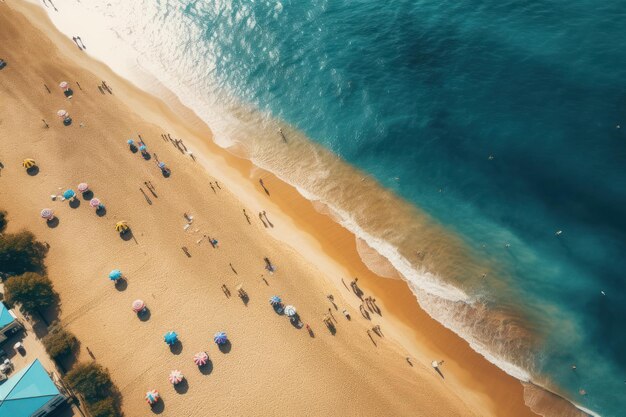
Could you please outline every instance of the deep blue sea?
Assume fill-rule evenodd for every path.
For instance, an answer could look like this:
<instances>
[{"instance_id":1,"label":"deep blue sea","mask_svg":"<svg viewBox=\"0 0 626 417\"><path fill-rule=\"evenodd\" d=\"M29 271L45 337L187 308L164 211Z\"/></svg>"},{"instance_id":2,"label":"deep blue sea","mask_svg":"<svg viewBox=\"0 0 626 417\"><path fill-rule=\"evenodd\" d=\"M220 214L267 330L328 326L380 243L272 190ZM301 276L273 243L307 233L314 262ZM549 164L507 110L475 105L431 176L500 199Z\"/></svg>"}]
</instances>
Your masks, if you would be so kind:
<instances>
[{"instance_id":1,"label":"deep blue sea","mask_svg":"<svg viewBox=\"0 0 626 417\"><path fill-rule=\"evenodd\" d=\"M532 379L546 383L573 401L604 416L626 416L626 0L480 0L363 0L199 1L140 1L142 18L124 19L102 5L106 18L117 18L116 34L140 51L143 61L159 62L163 81L182 95L197 94L190 102L218 91L286 122L374 178L463 238L467 245L508 272L502 282L515 290L515 300L494 290L489 299L528 311L543 336L533 358ZM181 81L180 91L170 85L173 79Z\"/></svg>"}]
</instances>

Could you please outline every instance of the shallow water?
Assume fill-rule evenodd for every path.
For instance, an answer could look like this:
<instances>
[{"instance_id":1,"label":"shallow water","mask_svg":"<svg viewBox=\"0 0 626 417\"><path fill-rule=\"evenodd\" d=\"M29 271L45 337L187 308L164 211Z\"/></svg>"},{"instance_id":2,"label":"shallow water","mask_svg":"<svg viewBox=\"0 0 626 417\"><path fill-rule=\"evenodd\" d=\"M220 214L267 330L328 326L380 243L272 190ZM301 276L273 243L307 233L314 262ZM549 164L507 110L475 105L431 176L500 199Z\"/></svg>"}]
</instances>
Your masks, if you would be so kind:
<instances>
[{"instance_id":1,"label":"shallow water","mask_svg":"<svg viewBox=\"0 0 626 417\"><path fill-rule=\"evenodd\" d=\"M626 76L626 2L485 0L481 1L261 1L235 0L207 2L153 1L68 2L60 13L70 9L91 25L81 27L81 33L104 29L124 47L117 48L166 85L209 122L221 144L244 142L255 162L301 188L303 194L329 204L342 222L386 257L409 280L421 304L429 313L471 341L473 346L518 377L532 379L605 416L620 416L626 408L626 294L624 282L626 243L626 96L623 87ZM307 139L316 142L364 172L418 209L412 210L354 170L308 144ZM116 69L113 49L93 48L111 59L108 63ZM282 121L288 144L279 137L277 121Z\"/></svg>"}]
</instances>

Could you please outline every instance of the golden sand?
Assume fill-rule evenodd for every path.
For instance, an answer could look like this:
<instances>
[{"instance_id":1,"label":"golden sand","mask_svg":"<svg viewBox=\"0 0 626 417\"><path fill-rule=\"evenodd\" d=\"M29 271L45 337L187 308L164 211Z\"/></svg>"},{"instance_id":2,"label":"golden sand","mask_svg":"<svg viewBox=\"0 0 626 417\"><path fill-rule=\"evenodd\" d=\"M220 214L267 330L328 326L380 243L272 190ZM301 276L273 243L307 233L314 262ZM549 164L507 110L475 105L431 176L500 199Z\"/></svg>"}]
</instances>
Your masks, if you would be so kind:
<instances>
[{"instance_id":1,"label":"golden sand","mask_svg":"<svg viewBox=\"0 0 626 417\"><path fill-rule=\"evenodd\" d=\"M25 227L50 244L48 271L61 298L61 321L82 340L80 360L89 360L88 347L96 361L109 369L123 396L123 410L127 416L151 415L143 397L148 388L161 391L163 416L325 416L516 416L535 415L523 403L523 386L469 348L468 344L423 313L404 281L380 278L367 269L359 257L354 236L315 209L290 186L213 144L209 128L169 96L168 104L141 91L83 53L55 29L38 7L18 1L0 2L0 46L8 66L0 72L0 160L4 165L0 178L0 206L9 212L10 232ZM99 218L83 199L77 208L49 197L87 181L96 196L106 205L106 215ZM274 293L296 306L303 322L312 327L314 338L274 312L267 300ZM165 179L152 161L130 152L125 139L138 136L172 169L172 176ZM356 275L366 296L373 296L383 315L371 313L371 322L360 315L358 298L344 286ZM186 392L177 392L166 379L172 369L181 369L189 383ZM149 319L141 322L129 307L135 298L143 298L151 311ZM183 351L173 353L163 341L163 334L171 329L179 333ZM120 268L127 277L127 288L118 291L108 279L109 270ZM233 348L222 354L211 340L216 331L227 332ZM181 140L195 154L196 162L160 136L166 132ZM116 221L128 220L135 238L123 241L113 228ZM212 365L202 372L191 361L197 351L208 351ZM38 216L43 207L54 209L60 223L53 229ZM35 158L41 171L30 177L20 165L23 158ZM337 324L335 336L321 322L330 307ZM66 128L56 116L58 109L68 110L74 122ZM69 101L58 87L60 81L69 81L75 95ZM251 298L246 306L235 294L240 283ZM445 360L440 377L430 366L433 359ZM264 227L257 215L264 209L274 227ZM272 276L264 268L266 255L278 268ZM96 87L104 79L114 92L102 94ZM214 250L203 235L219 239L219 248ZM191 214L195 220L186 231L183 213ZM366 331L380 324L384 337ZM220 288L225 283L234 295L228 299ZM269 197L259 188L259 177L271 192ZM222 188L214 192L208 184L217 180ZM157 197L147 189L143 182L151 181ZM333 293L337 311L325 297ZM350 322L342 315L344 307L352 315ZM245 208L251 219L249 225L241 211ZM188 247L190 258L180 248ZM44 129L42 118L51 126Z\"/></svg>"}]
</instances>

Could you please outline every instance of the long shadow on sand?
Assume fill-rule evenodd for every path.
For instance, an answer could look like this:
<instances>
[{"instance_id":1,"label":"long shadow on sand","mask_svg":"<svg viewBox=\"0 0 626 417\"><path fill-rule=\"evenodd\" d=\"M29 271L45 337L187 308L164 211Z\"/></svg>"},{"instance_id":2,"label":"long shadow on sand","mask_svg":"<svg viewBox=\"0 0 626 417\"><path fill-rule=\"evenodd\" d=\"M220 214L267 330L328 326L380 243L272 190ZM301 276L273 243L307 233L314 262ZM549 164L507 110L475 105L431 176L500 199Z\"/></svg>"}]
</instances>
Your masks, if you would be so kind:
<instances>
[{"instance_id":1,"label":"long shadow on sand","mask_svg":"<svg viewBox=\"0 0 626 417\"><path fill-rule=\"evenodd\" d=\"M39 172L39 168L38 166L34 166L32 167L27 169L26 171L29 176L36 176Z\"/></svg>"},{"instance_id":2,"label":"long shadow on sand","mask_svg":"<svg viewBox=\"0 0 626 417\"><path fill-rule=\"evenodd\" d=\"M179 394L184 394L188 391L189 387L188 381L185 379L182 380L182 381L175 385L174 386L175 391Z\"/></svg>"},{"instance_id":3,"label":"long shadow on sand","mask_svg":"<svg viewBox=\"0 0 626 417\"><path fill-rule=\"evenodd\" d=\"M226 354L230 352L232 348L232 343L228 339L224 344L220 345L219 344L219 349L222 353Z\"/></svg>"},{"instance_id":4,"label":"long shadow on sand","mask_svg":"<svg viewBox=\"0 0 626 417\"><path fill-rule=\"evenodd\" d=\"M58 217L53 218L55 219L49 220L46 223L49 228L55 228L59 225L60 221L59 221Z\"/></svg>"},{"instance_id":5,"label":"long shadow on sand","mask_svg":"<svg viewBox=\"0 0 626 417\"><path fill-rule=\"evenodd\" d=\"M178 342L173 345L170 346L170 350L172 354L179 355L181 352L182 354L183 346L183 345L181 341L179 340Z\"/></svg>"},{"instance_id":6,"label":"long shadow on sand","mask_svg":"<svg viewBox=\"0 0 626 417\"><path fill-rule=\"evenodd\" d=\"M198 368L200 372L204 375L209 375L212 373L213 369L213 362L209 359L205 365Z\"/></svg>"},{"instance_id":7,"label":"long shadow on sand","mask_svg":"<svg viewBox=\"0 0 626 417\"><path fill-rule=\"evenodd\" d=\"M161 398L156 404L152 405L151 410L154 414L161 414L164 412L165 406L163 399Z\"/></svg>"},{"instance_id":8,"label":"long shadow on sand","mask_svg":"<svg viewBox=\"0 0 626 417\"><path fill-rule=\"evenodd\" d=\"M115 282L115 288L119 291L121 292L126 290L128 286L128 281L122 277Z\"/></svg>"},{"instance_id":9,"label":"long shadow on sand","mask_svg":"<svg viewBox=\"0 0 626 417\"><path fill-rule=\"evenodd\" d=\"M145 307L144 312L138 315L139 319L143 322L150 320L151 314L151 312L148 307Z\"/></svg>"}]
</instances>

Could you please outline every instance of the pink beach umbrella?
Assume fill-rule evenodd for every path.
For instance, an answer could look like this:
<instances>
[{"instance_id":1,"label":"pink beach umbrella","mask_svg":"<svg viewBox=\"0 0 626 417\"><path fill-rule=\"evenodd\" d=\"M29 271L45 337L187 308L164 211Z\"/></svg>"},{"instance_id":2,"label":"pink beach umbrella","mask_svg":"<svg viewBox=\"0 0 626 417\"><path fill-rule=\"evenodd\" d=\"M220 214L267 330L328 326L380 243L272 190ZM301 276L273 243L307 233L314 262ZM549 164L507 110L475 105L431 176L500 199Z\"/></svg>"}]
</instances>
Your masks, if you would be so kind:
<instances>
[{"instance_id":1,"label":"pink beach umbrella","mask_svg":"<svg viewBox=\"0 0 626 417\"><path fill-rule=\"evenodd\" d=\"M144 310L145 308L145 304L142 300L138 299L132 303L132 310L137 313L138 313Z\"/></svg>"},{"instance_id":2,"label":"pink beach umbrella","mask_svg":"<svg viewBox=\"0 0 626 417\"><path fill-rule=\"evenodd\" d=\"M78 184L77 188L79 192L83 193L87 191L88 191L89 187L87 183L81 183L79 184Z\"/></svg>"},{"instance_id":3,"label":"pink beach umbrella","mask_svg":"<svg viewBox=\"0 0 626 417\"><path fill-rule=\"evenodd\" d=\"M159 401L160 396L158 392L158 391L153 389L147 392L145 398L148 404L152 406L154 404Z\"/></svg>"},{"instance_id":4,"label":"pink beach umbrella","mask_svg":"<svg viewBox=\"0 0 626 417\"><path fill-rule=\"evenodd\" d=\"M101 203L99 199L97 198L92 198L89 203L92 208L99 208L99 207Z\"/></svg>"},{"instance_id":5,"label":"pink beach umbrella","mask_svg":"<svg viewBox=\"0 0 626 417\"><path fill-rule=\"evenodd\" d=\"M60 118L64 119L68 116L68 112L62 109L57 111L57 116Z\"/></svg>"},{"instance_id":6,"label":"pink beach umbrella","mask_svg":"<svg viewBox=\"0 0 626 417\"><path fill-rule=\"evenodd\" d=\"M181 382L184 378L184 376L180 370L172 370L168 378L170 383L174 385L176 385Z\"/></svg>"},{"instance_id":7,"label":"pink beach umbrella","mask_svg":"<svg viewBox=\"0 0 626 417\"><path fill-rule=\"evenodd\" d=\"M44 208L41 212L41 217L46 220L50 220L54 219L54 214L53 210L48 208Z\"/></svg>"},{"instance_id":8,"label":"pink beach umbrella","mask_svg":"<svg viewBox=\"0 0 626 417\"><path fill-rule=\"evenodd\" d=\"M59 86L61 88L64 90L66 90L70 87L69 86L68 82L64 81L60 83Z\"/></svg>"},{"instance_id":9,"label":"pink beach umbrella","mask_svg":"<svg viewBox=\"0 0 626 417\"><path fill-rule=\"evenodd\" d=\"M199 352L194 355L193 359L194 363L198 366L205 366L208 361L208 354L205 352Z\"/></svg>"}]
</instances>

